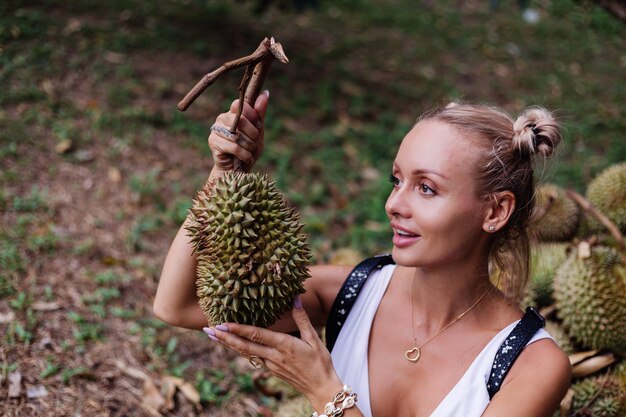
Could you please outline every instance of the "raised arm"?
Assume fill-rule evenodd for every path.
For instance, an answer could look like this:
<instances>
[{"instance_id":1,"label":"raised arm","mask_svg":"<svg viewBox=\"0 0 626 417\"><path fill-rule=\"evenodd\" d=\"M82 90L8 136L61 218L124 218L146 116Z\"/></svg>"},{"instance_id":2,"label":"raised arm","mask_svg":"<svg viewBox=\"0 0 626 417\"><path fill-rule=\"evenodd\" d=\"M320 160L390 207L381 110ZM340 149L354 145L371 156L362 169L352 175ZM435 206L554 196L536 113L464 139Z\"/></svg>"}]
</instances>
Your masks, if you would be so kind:
<instances>
[{"instance_id":1,"label":"raised arm","mask_svg":"<svg viewBox=\"0 0 626 417\"><path fill-rule=\"evenodd\" d=\"M154 314L168 324L198 330L207 325L207 321L198 304L198 298L196 294L196 258L192 253L192 246L183 223L174 239L165 260L153 306ZM237 129L245 135L242 141L228 135L228 129L234 119L238 106L238 100L233 103L229 112L220 115L211 131L208 141L214 160L214 165L209 178L213 179L234 168L234 158L241 160L250 168L260 157L263 149L263 121L268 101L268 94L261 94L257 100L254 108L246 104ZM302 302L314 325L318 328L325 323L327 313L344 279L350 271L350 267L324 266L310 268L311 278L305 281L306 293L302 295ZM271 329L287 333L298 329L288 312Z\"/></svg>"}]
</instances>

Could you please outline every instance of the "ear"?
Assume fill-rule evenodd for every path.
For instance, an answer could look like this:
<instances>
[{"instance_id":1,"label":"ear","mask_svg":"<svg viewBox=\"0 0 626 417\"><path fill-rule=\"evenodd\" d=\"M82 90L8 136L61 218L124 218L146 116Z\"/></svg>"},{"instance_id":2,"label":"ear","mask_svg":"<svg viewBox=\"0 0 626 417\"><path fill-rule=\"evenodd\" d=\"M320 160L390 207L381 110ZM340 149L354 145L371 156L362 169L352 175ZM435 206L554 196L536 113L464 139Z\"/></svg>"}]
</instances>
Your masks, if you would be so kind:
<instances>
[{"instance_id":1,"label":"ear","mask_svg":"<svg viewBox=\"0 0 626 417\"><path fill-rule=\"evenodd\" d=\"M508 221L516 205L515 195L510 191L503 191L492 194L488 204L483 224L483 230L489 233L494 233L503 228Z\"/></svg>"}]
</instances>

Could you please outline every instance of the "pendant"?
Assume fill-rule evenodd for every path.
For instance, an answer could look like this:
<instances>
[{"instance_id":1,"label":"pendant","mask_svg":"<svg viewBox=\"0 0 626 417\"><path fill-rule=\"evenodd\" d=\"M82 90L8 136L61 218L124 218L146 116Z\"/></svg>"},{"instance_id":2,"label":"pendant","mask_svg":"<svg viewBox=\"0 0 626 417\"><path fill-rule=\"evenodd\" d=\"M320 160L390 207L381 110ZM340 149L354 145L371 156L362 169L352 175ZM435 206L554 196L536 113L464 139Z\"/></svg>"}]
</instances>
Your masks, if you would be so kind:
<instances>
[{"instance_id":1,"label":"pendant","mask_svg":"<svg viewBox=\"0 0 626 417\"><path fill-rule=\"evenodd\" d=\"M414 363L418 362L419 358L420 360L421 352L420 350L417 346L405 352L405 358L410 361Z\"/></svg>"}]
</instances>

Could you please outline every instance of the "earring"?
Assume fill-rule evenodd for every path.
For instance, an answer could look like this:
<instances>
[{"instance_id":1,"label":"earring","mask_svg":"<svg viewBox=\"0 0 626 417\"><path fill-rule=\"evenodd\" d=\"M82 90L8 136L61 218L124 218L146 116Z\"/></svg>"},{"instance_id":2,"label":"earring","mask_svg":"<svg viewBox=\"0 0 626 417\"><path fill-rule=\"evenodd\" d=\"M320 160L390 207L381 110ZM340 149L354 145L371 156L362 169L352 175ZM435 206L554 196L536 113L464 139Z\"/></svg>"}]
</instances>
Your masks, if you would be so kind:
<instances>
[{"instance_id":1,"label":"earring","mask_svg":"<svg viewBox=\"0 0 626 417\"><path fill-rule=\"evenodd\" d=\"M489 229L490 232L493 232L495 230L495 226L491 225L490 225L488 229Z\"/></svg>"}]
</instances>

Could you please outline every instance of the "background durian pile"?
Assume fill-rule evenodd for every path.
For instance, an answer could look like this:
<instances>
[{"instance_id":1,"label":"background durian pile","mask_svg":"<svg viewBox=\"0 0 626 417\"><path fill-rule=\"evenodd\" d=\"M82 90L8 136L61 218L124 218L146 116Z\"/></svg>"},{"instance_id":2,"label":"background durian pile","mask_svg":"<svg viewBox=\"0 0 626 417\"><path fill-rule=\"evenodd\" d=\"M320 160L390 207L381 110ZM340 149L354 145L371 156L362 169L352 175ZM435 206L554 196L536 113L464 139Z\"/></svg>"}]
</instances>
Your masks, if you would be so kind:
<instances>
[{"instance_id":1,"label":"background durian pile","mask_svg":"<svg viewBox=\"0 0 626 417\"><path fill-rule=\"evenodd\" d=\"M534 227L540 241L531 259L531 278L522 307L534 306L546 317L548 330L570 357L574 375L571 387L555 416L580 417L625 417L626 411L626 251L618 236L609 233L608 229L573 200L564 189L552 184L538 186L537 197L538 217ZM584 197L613 223L622 234L626 234L626 162L607 168L589 184Z\"/></svg>"}]
</instances>

